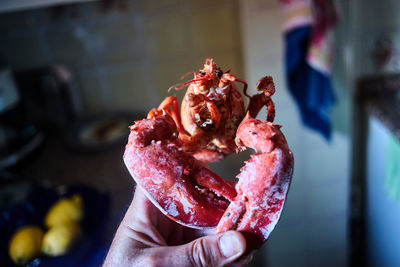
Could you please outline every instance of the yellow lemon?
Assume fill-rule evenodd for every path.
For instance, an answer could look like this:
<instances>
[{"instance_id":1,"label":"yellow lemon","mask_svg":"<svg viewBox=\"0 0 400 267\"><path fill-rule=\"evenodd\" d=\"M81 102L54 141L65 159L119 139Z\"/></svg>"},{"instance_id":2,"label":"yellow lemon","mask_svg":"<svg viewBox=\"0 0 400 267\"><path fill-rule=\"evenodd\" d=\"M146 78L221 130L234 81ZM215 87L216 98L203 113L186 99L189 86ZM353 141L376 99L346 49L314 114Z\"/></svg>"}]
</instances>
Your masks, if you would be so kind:
<instances>
[{"instance_id":1,"label":"yellow lemon","mask_svg":"<svg viewBox=\"0 0 400 267\"><path fill-rule=\"evenodd\" d=\"M49 256L58 256L66 254L69 250L79 239L82 233L82 231L80 227L77 223L73 222L68 222L63 224L59 224L52 227L46 232L43 238L42 249L43 253Z\"/></svg>"},{"instance_id":2,"label":"yellow lemon","mask_svg":"<svg viewBox=\"0 0 400 267\"><path fill-rule=\"evenodd\" d=\"M43 233L42 229L37 226L29 225L21 228L14 234L10 241L9 246L9 254L13 261L18 265L24 265L28 263L38 256L40 255L41 247L42 243Z\"/></svg>"},{"instance_id":3,"label":"yellow lemon","mask_svg":"<svg viewBox=\"0 0 400 267\"><path fill-rule=\"evenodd\" d=\"M58 201L50 208L45 217L45 226L50 227L67 222L78 222L82 219L83 215L83 204L82 197L77 194L69 198L63 198Z\"/></svg>"}]
</instances>

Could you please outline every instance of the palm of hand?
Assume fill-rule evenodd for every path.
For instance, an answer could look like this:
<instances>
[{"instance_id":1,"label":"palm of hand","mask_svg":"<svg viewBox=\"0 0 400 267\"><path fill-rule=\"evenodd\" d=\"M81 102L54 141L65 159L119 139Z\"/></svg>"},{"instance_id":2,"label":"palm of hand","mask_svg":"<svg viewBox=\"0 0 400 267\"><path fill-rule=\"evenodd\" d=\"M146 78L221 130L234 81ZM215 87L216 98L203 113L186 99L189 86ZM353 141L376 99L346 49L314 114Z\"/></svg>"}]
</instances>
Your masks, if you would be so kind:
<instances>
[{"instance_id":1,"label":"palm of hand","mask_svg":"<svg viewBox=\"0 0 400 267\"><path fill-rule=\"evenodd\" d=\"M142 233L146 233L148 239L144 242L149 246L163 246L170 245L168 246L181 245L190 242L201 236L212 234L214 229L200 230L186 227L177 223L170 219L157 209L145 195L141 188L137 187L134 199L130 209L132 208L134 212L130 212L133 216L127 220L124 219L126 226L134 230ZM141 239L140 240L145 241Z\"/></svg>"}]
</instances>

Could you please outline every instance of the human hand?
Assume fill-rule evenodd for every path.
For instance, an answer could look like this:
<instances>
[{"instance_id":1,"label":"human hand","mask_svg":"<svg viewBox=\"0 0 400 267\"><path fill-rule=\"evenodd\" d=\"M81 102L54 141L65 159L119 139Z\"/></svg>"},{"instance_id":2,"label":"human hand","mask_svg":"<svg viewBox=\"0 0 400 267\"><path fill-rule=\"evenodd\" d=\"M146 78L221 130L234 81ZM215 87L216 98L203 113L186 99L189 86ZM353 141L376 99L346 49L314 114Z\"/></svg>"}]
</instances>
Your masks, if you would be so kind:
<instances>
[{"instance_id":1,"label":"human hand","mask_svg":"<svg viewBox=\"0 0 400 267\"><path fill-rule=\"evenodd\" d=\"M123 219L117 231L103 266L172 266L176 267L185 266L225 266L231 264L234 266L243 266L251 260L251 255L237 261L244 253L246 249L246 242L242 234L236 231L229 231L224 233L212 235L214 229L206 230L199 230L186 227L179 224L173 221L161 213L148 199L143 192L141 188L137 187L134 198Z\"/></svg>"}]
</instances>

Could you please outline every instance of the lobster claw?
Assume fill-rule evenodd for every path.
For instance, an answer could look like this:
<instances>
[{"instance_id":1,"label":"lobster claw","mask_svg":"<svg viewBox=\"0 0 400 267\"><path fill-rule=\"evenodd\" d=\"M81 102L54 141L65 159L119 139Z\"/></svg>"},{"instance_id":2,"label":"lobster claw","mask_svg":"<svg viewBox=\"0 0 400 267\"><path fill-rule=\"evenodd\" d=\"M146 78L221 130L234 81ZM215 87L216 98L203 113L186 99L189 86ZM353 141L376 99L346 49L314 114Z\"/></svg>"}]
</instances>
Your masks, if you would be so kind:
<instances>
[{"instance_id":1,"label":"lobster claw","mask_svg":"<svg viewBox=\"0 0 400 267\"><path fill-rule=\"evenodd\" d=\"M234 185L228 182L210 170L206 168L191 155L187 153L175 142L177 129L173 119L168 115L163 115L150 119L143 119L131 127L131 131L124 155L124 161L131 175L139 186L143 188L146 195L164 214L181 224L194 228L215 227L229 204L236 196Z\"/></svg>"},{"instance_id":2,"label":"lobster claw","mask_svg":"<svg viewBox=\"0 0 400 267\"><path fill-rule=\"evenodd\" d=\"M241 144L261 152L253 155L246 163L237 177L239 180L235 188L237 192L236 198L229 206L222 217L216 229L217 232L223 232L229 230L237 230L243 233L248 240L249 249L253 249L258 248L261 244L267 240L270 234L279 220L289 188L293 171L293 166L294 162L292 153L289 149L285 138L281 131L279 126L267 121L261 121L250 118L249 113L239 126L236 137L240 140Z\"/></svg>"}]
</instances>

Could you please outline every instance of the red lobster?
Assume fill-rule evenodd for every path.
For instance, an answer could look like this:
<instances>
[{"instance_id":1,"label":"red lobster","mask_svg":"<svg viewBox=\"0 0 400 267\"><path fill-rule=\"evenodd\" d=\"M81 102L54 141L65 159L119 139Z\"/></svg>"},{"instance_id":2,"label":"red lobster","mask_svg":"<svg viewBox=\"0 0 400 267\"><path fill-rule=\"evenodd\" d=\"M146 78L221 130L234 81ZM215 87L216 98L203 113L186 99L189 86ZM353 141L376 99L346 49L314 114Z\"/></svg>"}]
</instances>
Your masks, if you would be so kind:
<instances>
[{"instance_id":1,"label":"red lobster","mask_svg":"<svg viewBox=\"0 0 400 267\"><path fill-rule=\"evenodd\" d=\"M278 221L287 195L293 171L293 156L279 125L273 124L275 112L271 96L275 90L272 78L267 76L258 81L257 88L261 93L251 97L246 115L242 97L232 82L237 81L244 84L244 95L248 85L243 81L217 67L212 59L207 59L204 68L194 75L194 79L176 86L178 90L189 84L182 106L180 115L177 98L167 97L158 108L150 111L147 118L136 122L131 128L131 132L124 156L125 164L138 185L142 187L151 201L166 215L179 223L193 228L216 227L216 232L226 231L231 229L241 231L250 242L250 247L257 248L266 240ZM221 158L230 153L244 150L248 146L258 152L248 160L238 176L239 182L228 181L222 178L208 168L204 161L212 162ZM268 112L267 121L254 119L259 111L266 104Z\"/></svg>"}]
</instances>

